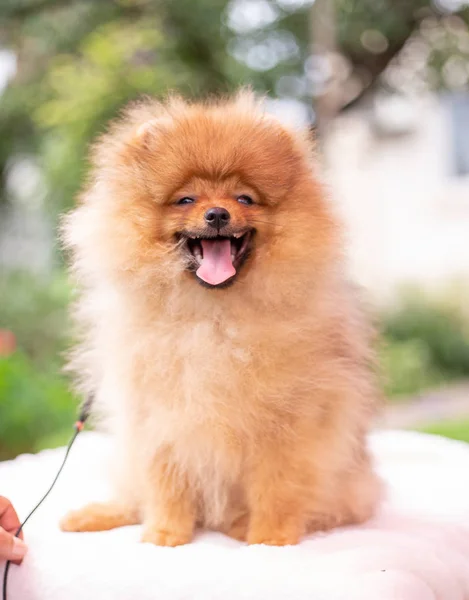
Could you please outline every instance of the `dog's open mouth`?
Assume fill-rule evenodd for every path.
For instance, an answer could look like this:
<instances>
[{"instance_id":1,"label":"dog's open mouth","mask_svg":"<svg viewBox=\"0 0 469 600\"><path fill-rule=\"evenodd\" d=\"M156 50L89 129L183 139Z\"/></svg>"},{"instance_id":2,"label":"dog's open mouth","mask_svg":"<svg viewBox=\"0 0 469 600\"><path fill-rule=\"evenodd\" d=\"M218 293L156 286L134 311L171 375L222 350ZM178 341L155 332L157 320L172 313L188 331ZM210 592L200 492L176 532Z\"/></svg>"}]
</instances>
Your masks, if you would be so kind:
<instances>
[{"instance_id":1,"label":"dog's open mouth","mask_svg":"<svg viewBox=\"0 0 469 600\"><path fill-rule=\"evenodd\" d=\"M191 270L194 270L200 281L210 286L224 286L233 280L249 253L254 230L249 230L235 233L229 236L222 236L208 237L186 234L179 236L184 240L188 251L192 257Z\"/></svg>"}]
</instances>

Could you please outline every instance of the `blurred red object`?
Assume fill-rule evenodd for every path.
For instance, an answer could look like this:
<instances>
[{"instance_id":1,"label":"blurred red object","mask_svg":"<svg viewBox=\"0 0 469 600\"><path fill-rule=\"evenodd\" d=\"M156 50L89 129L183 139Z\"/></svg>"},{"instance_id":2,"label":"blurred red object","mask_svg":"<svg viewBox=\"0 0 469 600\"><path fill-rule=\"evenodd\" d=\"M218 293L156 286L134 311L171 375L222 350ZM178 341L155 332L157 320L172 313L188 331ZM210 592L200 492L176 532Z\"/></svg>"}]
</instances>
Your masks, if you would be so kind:
<instances>
[{"instance_id":1,"label":"blurred red object","mask_svg":"<svg viewBox=\"0 0 469 600\"><path fill-rule=\"evenodd\" d=\"M16 347L16 340L15 336L12 332L8 330L0 329L0 356L9 356L15 351Z\"/></svg>"}]
</instances>

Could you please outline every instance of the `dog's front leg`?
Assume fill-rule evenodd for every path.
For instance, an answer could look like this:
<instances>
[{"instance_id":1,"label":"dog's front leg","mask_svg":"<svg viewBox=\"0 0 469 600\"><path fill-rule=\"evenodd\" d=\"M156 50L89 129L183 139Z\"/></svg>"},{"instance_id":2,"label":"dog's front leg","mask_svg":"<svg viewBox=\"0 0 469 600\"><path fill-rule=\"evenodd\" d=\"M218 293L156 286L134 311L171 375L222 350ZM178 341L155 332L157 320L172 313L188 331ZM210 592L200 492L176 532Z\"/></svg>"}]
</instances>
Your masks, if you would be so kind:
<instances>
[{"instance_id":1,"label":"dog's front leg","mask_svg":"<svg viewBox=\"0 0 469 600\"><path fill-rule=\"evenodd\" d=\"M187 478L167 456L155 459L148 470L143 491L143 532L142 541L151 543L161 546L177 546L190 542L193 536L196 517L194 499L188 484Z\"/></svg>"},{"instance_id":2,"label":"dog's front leg","mask_svg":"<svg viewBox=\"0 0 469 600\"><path fill-rule=\"evenodd\" d=\"M249 473L246 484L246 490L250 513L247 541L250 544L264 544L281 546L298 543L305 530L306 523L305 512L304 483L304 474L294 457L285 455L281 444L263 444L258 453Z\"/></svg>"}]
</instances>

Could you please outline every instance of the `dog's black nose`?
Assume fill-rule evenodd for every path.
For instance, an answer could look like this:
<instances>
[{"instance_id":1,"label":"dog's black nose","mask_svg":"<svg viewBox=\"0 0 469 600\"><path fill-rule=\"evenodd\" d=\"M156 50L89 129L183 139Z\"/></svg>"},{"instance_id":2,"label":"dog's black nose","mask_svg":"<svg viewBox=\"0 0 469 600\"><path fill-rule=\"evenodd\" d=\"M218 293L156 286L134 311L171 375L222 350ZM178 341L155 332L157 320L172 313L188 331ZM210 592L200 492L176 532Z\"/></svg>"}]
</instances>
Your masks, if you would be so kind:
<instances>
[{"instance_id":1,"label":"dog's black nose","mask_svg":"<svg viewBox=\"0 0 469 600\"><path fill-rule=\"evenodd\" d=\"M219 230L228 224L230 220L230 213L224 208L218 207L209 209L204 216L206 223L210 226Z\"/></svg>"}]
</instances>

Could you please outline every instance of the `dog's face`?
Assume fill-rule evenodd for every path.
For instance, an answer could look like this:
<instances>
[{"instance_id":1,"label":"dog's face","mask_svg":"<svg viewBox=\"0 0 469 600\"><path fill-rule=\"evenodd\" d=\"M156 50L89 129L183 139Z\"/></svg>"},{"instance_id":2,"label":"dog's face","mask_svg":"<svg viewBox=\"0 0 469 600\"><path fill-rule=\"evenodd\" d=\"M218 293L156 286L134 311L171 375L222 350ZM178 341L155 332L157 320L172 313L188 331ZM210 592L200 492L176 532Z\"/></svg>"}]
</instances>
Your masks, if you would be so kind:
<instances>
[{"instance_id":1,"label":"dog's face","mask_svg":"<svg viewBox=\"0 0 469 600\"><path fill-rule=\"evenodd\" d=\"M207 287L225 287L233 283L245 265L250 253L255 251L255 238L258 228L268 224L268 207L262 205L258 192L243 182L239 176L231 175L221 181L217 181L196 177L192 178L186 185L175 192L168 207L164 222L169 234L178 242L178 248L187 262L187 269L192 272L199 282Z\"/></svg>"},{"instance_id":2,"label":"dog's face","mask_svg":"<svg viewBox=\"0 0 469 600\"><path fill-rule=\"evenodd\" d=\"M82 255L87 252L91 270L103 265L108 273L129 278L136 276L152 285L182 279L211 289L230 287L240 281L273 279L281 286L283 280L301 279L329 254L333 240L333 225L312 172L310 147L303 137L291 133L270 117L265 117L252 100L241 97L229 102L206 106L176 102L166 107L155 105L134 109L105 136L96 148L94 185L85 193L83 205L70 218L67 237ZM88 240L80 239L80 229Z\"/></svg>"}]
</instances>

